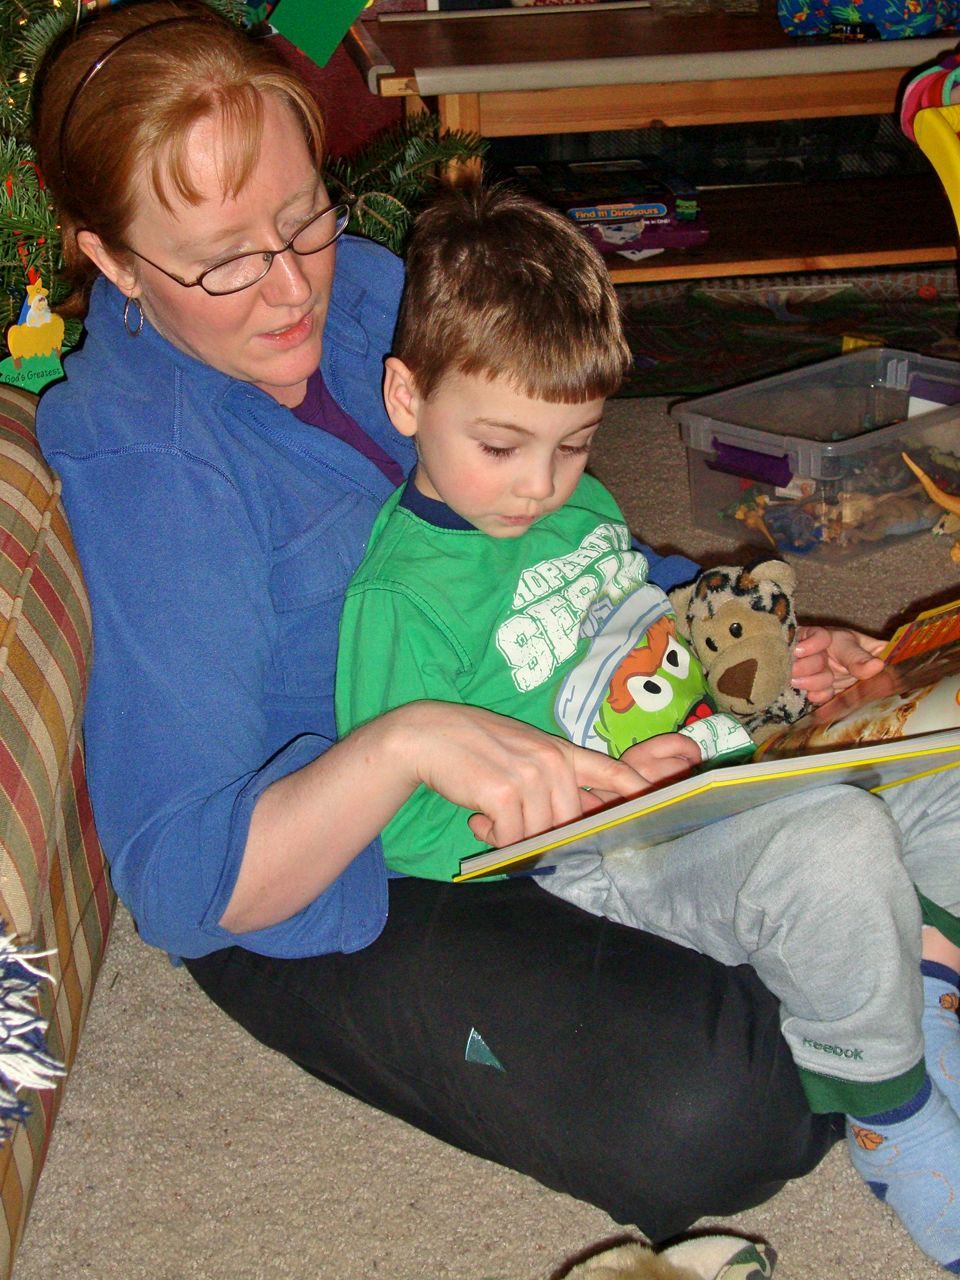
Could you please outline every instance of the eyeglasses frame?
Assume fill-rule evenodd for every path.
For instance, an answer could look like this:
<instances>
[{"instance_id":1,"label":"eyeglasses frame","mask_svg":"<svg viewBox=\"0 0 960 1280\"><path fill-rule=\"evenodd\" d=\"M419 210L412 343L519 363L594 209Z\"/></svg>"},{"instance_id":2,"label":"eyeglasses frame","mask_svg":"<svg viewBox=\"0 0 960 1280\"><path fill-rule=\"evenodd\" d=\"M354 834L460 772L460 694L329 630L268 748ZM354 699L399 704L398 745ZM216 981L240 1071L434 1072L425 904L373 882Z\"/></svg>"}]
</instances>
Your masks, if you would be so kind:
<instances>
[{"instance_id":1,"label":"eyeglasses frame","mask_svg":"<svg viewBox=\"0 0 960 1280\"><path fill-rule=\"evenodd\" d=\"M305 221L280 248L273 250L256 250L234 255L206 269L193 281L187 281L163 267L128 245L122 246L139 259L147 263L182 287L187 288L201 287L208 296L215 297L229 296L250 288L264 279L271 269L275 258L290 250L300 257L312 256L327 249L343 235L347 228L352 202L348 200L341 200L322 209ZM260 275L248 283L232 289L213 292L203 282L205 277L223 267L243 258L260 256L266 264ZM294 248L294 241L311 225L330 212L342 208L345 213L343 224L327 242L315 249L303 251Z\"/></svg>"}]
</instances>

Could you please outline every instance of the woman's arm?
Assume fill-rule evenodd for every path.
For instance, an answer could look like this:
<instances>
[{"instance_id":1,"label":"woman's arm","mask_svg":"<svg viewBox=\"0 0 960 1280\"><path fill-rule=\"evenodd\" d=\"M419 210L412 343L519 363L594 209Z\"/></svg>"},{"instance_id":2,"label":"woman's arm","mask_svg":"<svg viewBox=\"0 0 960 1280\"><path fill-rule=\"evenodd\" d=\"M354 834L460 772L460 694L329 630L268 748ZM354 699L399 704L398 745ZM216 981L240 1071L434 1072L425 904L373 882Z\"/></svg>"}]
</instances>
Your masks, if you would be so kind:
<instances>
[{"instance_id":1,"label":"woman's arm","mask_svg":"<svg viewBox=\"0 0 960 1280\"><path fill-rule=\"evenodd\" d=\"M488 842L506 843L581 815L584 784L624 795L637 787L630 767L483 711L427 703L399 710L335 744L332 725L333 637L329 582L320 571L336 547L336 529L324 527L278 561L285 574L268 583L263 538L223 472L166 447L57 458L93 604L96 654L84 727L96 820L116 888L145 940L181 956L196 956L241 939L254 950L286 956L360 947L377 935L385 909L384 874L377 835L392 814L421 782L475 813L474 833ZM302 464L296 463L284 489L290 507ZM304 505L317 506L315 486L302 484Z\"/></svg>"},{"instance_id":2,"label":"woman's arm","mask_svg":"<svg viewBox=\"0 0 960 1280\"><path fill-rule=\"evenodd\" d=\"M309 765L272 783L260 797L253 812L241 867L221 925L238 933L269 926L296 913L326 889L358 852L377 835L417 786L423 784L475 814L470 823L477 838L499 847L576 819L597 804L582 788L589 787L623 796L634 794L644 785L628 765L483 709L432 702L419 702L394 710L360 727Z\"/></svg>"}]
</instances>

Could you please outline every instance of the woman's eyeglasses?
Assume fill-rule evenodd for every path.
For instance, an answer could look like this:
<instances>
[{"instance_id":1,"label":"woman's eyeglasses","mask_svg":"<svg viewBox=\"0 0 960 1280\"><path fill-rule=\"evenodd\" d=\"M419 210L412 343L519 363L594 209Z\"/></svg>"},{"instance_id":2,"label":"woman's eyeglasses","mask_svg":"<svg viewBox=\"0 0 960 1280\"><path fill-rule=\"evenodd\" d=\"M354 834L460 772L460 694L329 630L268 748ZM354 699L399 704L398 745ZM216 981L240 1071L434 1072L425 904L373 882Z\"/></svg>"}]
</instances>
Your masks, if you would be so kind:
<instances>
[{"instance_id":1,"label":"woman's eyeglasses","mask_svg":"<svg viewBox=\"0 0 960 1280\"><path fill-rule=\"evenodd\" d=\"M274 258L290 250L300 256L311 256L332 245L345 231L349 220L351 205L344 202L323 209L298 228L292 237L278 249L258 251L235 256L206 269L195 280L189 281L167 270L129 246L124 246L133 254L185 288L201 287L209 296L223 296L242 291L263 279L271 268Z\"/></svg>"}]
</instances>

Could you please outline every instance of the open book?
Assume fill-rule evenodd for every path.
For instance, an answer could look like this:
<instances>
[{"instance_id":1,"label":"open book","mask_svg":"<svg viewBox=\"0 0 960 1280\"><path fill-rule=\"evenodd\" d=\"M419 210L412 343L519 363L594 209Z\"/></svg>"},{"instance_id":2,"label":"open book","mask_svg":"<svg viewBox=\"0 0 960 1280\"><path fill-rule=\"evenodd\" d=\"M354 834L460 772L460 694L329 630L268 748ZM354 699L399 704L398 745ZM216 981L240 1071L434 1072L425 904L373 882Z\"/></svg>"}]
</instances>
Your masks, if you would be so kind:
<instances>
[{"instance_id":1,"label":"open book","mask_svg":"<svg viewBox=\"0 0 960 1280\"><path fill-rule=\"evenodd\" d=\"M932 772L960 765L960 605L959 601L921 614L894 635L884 653L887 665L879 675L857 684L769 739L751 762L700 772L606 808L542 835L462 859L458 881L494 874L546 871L569 852L640 850L672 839L720 819L809 788L843 782L876 791Z\"/></svg>"}]
</instances>

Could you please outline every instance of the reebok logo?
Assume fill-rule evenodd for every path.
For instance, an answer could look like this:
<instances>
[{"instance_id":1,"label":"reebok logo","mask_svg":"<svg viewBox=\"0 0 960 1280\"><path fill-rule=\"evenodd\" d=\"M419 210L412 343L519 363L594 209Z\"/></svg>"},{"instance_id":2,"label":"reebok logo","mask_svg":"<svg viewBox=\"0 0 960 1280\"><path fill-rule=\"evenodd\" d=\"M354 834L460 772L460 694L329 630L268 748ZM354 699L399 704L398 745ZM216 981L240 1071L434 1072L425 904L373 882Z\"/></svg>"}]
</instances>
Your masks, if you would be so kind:
<instances>
[{"instance_id":1,"label":"reebok logo","mask_svg":"<svg viewBox=\"0 0 960 1280\"><path fill-rule=\"evenodd\" d=\"M856 1061L863 1061L863 1050L846 1048L838 1045L826 1044L804 1037L803 1045L823 1053Z\"/></svg>"}]
</instances>

